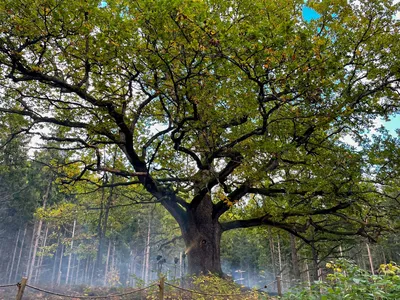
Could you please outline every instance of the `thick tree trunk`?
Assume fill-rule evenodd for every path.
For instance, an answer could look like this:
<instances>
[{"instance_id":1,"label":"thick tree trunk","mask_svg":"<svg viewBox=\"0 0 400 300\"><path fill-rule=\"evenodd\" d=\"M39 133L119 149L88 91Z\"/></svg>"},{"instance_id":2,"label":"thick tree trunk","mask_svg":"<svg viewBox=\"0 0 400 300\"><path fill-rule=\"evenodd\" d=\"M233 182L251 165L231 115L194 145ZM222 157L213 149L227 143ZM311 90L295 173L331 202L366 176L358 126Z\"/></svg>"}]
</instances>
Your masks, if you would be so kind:
<instances>
[{"instance_id":1,"label":"thick tree trunk","mask_svg":"<svg viewBox=\"0 0 400 300\"><path fill-rule=\"evenodd\" d=\"M188 209L187 217L185 224L180 224L186 248L186 253L188 260L188 274L208 274L209 272L222 275L222 272L220 258L220 242L222 233L222 229L217 218L213 218L213 205L209 196L205 196L208 198L200 202L197 207Z\"/></svg>"},{"instance_id":2,"label":"thick tree trunk","mask_svg":"<svg viewBox=\"0 0 400 300\"><path fill-rule=\"evenodd\" d=\"M186 247L186 253L188 260L188 270L189 274L201 274L199 273L207 274L208 272L215 273L222 276L222 272L220 258L220 249L221 231L218 223L206 224L198 224L194 223L189 225L187 231L184 235L184 239Z\"/></svg>"}]
</instances>

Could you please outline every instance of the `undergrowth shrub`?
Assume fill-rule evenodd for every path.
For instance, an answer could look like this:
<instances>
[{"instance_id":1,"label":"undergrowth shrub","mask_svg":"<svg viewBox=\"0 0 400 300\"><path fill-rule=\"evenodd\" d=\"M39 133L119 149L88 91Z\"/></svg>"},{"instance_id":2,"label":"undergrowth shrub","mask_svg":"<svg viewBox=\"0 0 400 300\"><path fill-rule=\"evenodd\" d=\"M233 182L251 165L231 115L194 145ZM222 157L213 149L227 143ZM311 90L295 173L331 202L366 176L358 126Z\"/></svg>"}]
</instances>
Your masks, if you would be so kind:
<instances>
[{"instance_id":1,"label":"undergrowth shrub","mask_svg":"<svg viewBox=\"0 0 400 300\"><path fill-rule=\"evenodd\" d=\"M181 289L175 288L180 286L180 282L172 283L175 287L166 284L165 287L164 299L172 299L176 300L183 299L208 300L212 299L215 300L245 300L268 299L267 295L263 295L257 291L251 290L239 285L232 280L231 280L210 274L206 276L194 276L186 280L186 283L182 285ZM146 299L158 299L158 295L152 296Z\"/></svg>"},{"instance_id":2,"label":"undergrowth shrub","mask_svg":"<svg viewBox=\"0 0 400 300\"><path fill-rule=\"evenodd\" d=\"M371 275L366 271L360 268L355 264L347 260L342 259L335 262L327 263L326 266L330 271L325 281L320 282L316 282L309 288L302 288L291 291L285 294L281 299L300 300L333 300L352 299L373 300L400 299L400 267L394 263L382 264L379 269L379 274L375 275Z\"/></svg>"}]
</instances>

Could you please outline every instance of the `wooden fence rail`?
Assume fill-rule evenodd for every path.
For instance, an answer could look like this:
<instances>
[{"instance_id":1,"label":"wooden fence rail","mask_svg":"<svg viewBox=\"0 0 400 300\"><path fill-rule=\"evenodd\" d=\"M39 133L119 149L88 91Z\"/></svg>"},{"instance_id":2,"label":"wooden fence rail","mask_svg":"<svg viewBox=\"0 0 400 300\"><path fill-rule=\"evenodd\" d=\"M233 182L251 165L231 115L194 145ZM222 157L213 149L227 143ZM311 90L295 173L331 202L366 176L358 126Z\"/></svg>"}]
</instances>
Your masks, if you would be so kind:
<instances>
[{"instance_id":1,"label":"wooden fence rail","mask_svg":"<svg viewBox=\"0 0 400 300\"><path fill-rule=\"evenodd\" d=\"M72 295L65 294L53 291L48 290L28 284L28 278L23 277L20 282L16 284L12 284L0 285L0 288L17 287L17 291L16 300L22 300L24 293L27 288L47 294L60 297L63 297L67 299L116 299L117 297L121 297L148 290L154 287L158 286L158 300L164 300L166 296L166 292L165 288L167 285L170 289L174 289L191 295L195 294L212 297L235 297L235 296L239 297L244 295L253 293L258 292L253 290L235 294L218 294L208 293L201 291L190 289L185 288L169 283L165 282L165 277L161 276L158 282L150 285L146 287L129 291L123 293L100 296ZM274 284L276 284L278 293L280 297L282 294L282 283L281 278L277 276L276 280L266 285L265 288Z\"/></svg>"}]
</instances>

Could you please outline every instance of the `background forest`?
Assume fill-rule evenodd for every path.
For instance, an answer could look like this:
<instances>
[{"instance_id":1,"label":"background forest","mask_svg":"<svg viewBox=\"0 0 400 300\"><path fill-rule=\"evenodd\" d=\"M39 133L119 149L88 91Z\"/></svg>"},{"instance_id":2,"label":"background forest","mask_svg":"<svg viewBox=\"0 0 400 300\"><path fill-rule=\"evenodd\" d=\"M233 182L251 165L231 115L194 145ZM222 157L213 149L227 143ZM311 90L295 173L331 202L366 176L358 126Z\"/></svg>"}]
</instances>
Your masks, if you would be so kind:
<instances>
[{"instance_id":1,"label":"background forest","mask_svg":"<svg viewBox=\"0 0 400 300\"><path fill-rule=\"evenodd\" d=\"M350 259L366 272L387 274L385 264L399 261L400 138L376 123L398 118L400 111L400 23L397 18L400 4L389 0L372 1L234 0L226 1L146 0L128 1L0 0L0 212L0 282L13 283L24 275L34 284L57 286L85 285L126 287L146 285L163 273L169 282L194 274L227 274L237 283L252 287L264 287L280 276L285 289L299 282L308 284L328 278L363 281L367 287L372 280L348 276L335 259ZM319 16L309 21L303 13L305 4Z\"/></svg>"},{"instance_id":2,"label":"background forest","mask_svg":"<svg viewBox=\"0 0 400 300\"><path fill-rule=\"evenodd\" d=\"M144 191L133 187L118 186L88 190L85 184L66 185L61 169L56 169L51 165L64 164L67 159L62 153L52 150L32 152L30 140L24 137L18 137L6 143L11 133L22 119L3 119L3 125L11 132L3 131L2 136L4 147L1 156L0 188L1 202L0 253L1 283L12 283L18 281L23 275L29 277L32 282L50 286L72 285L127 286L142 286L158 278L159 273L166 274L168 281L184 277L187 272L185 248L180 236L179 228L171 216ZM260 227L224 233L221 252L223 271L240 284L261 288L281 276L285 290L299 282L310 282L325 278L329 270L325 264L336 258L347 258L353 260L363 269L376 273L380 265L400 260L398 233L387 234L379 239L378 243L369 243L368 239L351 237L333 237L318 234L311 245L286 232L268 227ZM231 208L227 218L245 214L240 205ZM118 178L103 174L104 186L112 185ZM245 205L257 209L257 201L248 201ZM115 153L109 157L115 164L119 163ZM62 172L74 172L74 169L63 169ZM45 147L55 148L56 144L49 144ZM275 291L274 285L268 289Z\"/></svg>"}]
</instances>

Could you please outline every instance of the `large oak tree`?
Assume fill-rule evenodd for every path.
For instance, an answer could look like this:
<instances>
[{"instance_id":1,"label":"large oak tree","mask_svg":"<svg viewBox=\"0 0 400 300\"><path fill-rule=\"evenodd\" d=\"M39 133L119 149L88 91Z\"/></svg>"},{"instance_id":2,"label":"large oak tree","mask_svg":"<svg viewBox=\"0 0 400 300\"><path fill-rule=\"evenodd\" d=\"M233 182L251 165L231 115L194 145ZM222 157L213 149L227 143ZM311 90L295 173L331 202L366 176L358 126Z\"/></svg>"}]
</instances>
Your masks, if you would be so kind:
<instances>
[{"instance_id":1,"label":"large oak tree","mask_svg":"<svg viewBox=\"0 0 400 300\"><path fill-rule=\"evenodd\" d=\"M18 132L38 135L47 140L60 143L57 148L75 152L73 180L101 181L100 174L109 171L126 179L118 184L139 184L169 211L179 224L186 245L190 272L195 273L211 271L221 273L220 256L220 240L222 232L238 228L265 225L278 227L306 240L307 232L324 232L331 235L360 235L372 239L381 231L375 205L383 196L382 191L366 179L366 157L340 141L347 133L357 138L372 125L375 118L396 112L399 107L400 49L398 23L393 17L398 9L388 1L315 1L307 3L322 15L316 20L307 23L302 18L303 0L264 1L260 0L124 1L6 0L0 0L0 112L23 115L28 123ZM246 203L252 196L259 204L246 219L223 222L219 219L237 202ZM116 144L127 160L116 167L109 164L106 149Z\"/></svg>"}]
</instances>

